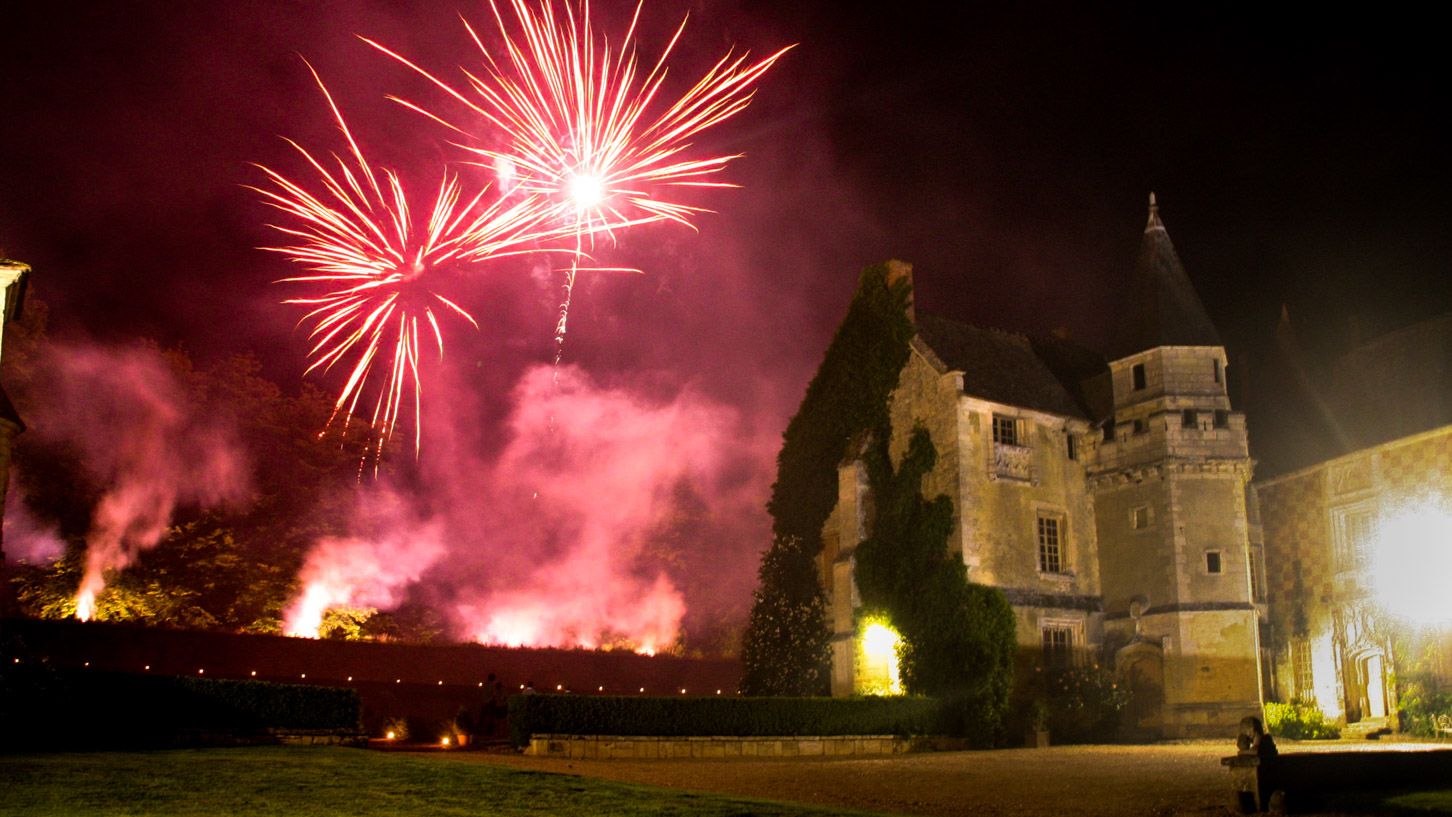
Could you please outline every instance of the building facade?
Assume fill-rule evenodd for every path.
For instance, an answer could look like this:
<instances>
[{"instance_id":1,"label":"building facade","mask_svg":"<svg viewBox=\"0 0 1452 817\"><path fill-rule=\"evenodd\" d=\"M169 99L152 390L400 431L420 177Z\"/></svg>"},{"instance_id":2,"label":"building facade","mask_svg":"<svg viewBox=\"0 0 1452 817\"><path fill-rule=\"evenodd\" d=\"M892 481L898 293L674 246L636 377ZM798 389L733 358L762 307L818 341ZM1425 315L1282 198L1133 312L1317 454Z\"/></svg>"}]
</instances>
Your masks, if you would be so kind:
<instances>
[{"instance_id":1,"label":"building facade","mask_svg":"<svg viewBox=\"0 0 1452 817\"><path fill-rule=\"evenodd\" d=\"M1135 277L1137 300L1109 358L1057 338L1040 339L967 325L927 314L911 314L917 333L890 404L893 458L900 459L914 426L926 427L938 452L937 465L923 480L923 495L951 497L956 519L948 548L965 563L970 581L1001 589L1015 612L1023 678L1029 666L1097 664L1115 668L1135 692L1131 724L1142 732L1169 736L1222 735L1260 707L1259 628L1251 575L1257 556L1246 502L1251 470L1244 417L1232 408L1225 390L1226 353L1174 251L1152 198ZM839 501L824 527L821 569L833 628L833 694L884 691L884 672L862 648L861 604L853 580L855 548L871 529L872 501L864 464L851 454L839 468ZM911 276L910 266L891 261L890 276Z\"/></svg>"},{"instance_id":2,"label":"building facade","mask_svg":"<svg viewBox=\"0 0 1452 817\"><path fill-rule=\"evenodd\" d=\"M1452 495L1452 426L1445 426L1359 450L1261 483L1256 486L1266 545L1268 699L1316 705L1328 718L1350 725L1352 732L1396 728L1397 690L1393 680L1398 674L1415 669L1421 611L1407 605L1424 579L1446 585L1451 577L1442 573L1448 561L1436 551L1452 548L1452 522L1446 502ZM1398 645L1413 654L1398 655Z\"/></svg>"}]
</instances>

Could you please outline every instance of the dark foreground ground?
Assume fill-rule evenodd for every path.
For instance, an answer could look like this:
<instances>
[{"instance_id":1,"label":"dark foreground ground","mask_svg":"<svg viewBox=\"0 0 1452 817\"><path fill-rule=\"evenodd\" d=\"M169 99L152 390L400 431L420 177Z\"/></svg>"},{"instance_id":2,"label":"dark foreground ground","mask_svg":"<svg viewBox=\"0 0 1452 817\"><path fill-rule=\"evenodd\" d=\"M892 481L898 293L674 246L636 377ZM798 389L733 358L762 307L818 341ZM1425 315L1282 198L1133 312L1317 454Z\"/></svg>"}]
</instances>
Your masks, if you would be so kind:
<instances>
[{"instance_id":1,"label":"dark foreground ground","mask_svg":"<svg viewBox=\"0 0 1452 817\"><path fill-rule=\"evenodd\" d=\"M1232 815L1229 773L1218 760L1234 752L1233 744L1222 741L1174 743L1143 746L1087 746L934 753L867 759L762 759L653 761L536 759L514 755L479 753L462 754L475 762L650 785L849 809L939 817L1065 817L1075 816L1136 817L1183 815ZM1285 752L1394 748L1389 744L1360 741L1286 745ZM1428 781L1429 787L1452 787L1452 781Z\"/></svg>"}]
</instances>

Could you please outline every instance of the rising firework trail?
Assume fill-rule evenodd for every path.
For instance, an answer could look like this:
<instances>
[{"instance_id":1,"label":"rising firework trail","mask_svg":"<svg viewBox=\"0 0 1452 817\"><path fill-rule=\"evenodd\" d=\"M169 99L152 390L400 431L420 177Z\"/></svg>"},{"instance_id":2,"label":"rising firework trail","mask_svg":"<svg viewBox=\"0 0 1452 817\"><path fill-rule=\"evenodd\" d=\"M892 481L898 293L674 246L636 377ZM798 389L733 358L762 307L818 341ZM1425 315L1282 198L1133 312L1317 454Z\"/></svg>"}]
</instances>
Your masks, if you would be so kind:
<instances>
[{"instance_id":1,"label":"rising firework trail","mask_svg":"<svg viewBox=\"0 0 1452 817\"><path fill-rule=\"evenodd\" d=\"M495 56L467 20L464 27L484 58L481 72L462 69L466 83L461 91L405 57L370 39L365 41L433 82L491 129L480 132L404 99L392 98L453 130L467 141L463 146L508 179L522 196L538 196L551 203L551 217L569 226L575 238L575 253L567 273L556 330L556 364L562 349L576 273L589 269L578 265L597 236L613 237L613 231L639 224L670 220L691 227L691 217L707 210L675 199L675 188L736 186L713 178L737 155L692 156L691 139L745 109L751 100L756 82L788 49L784 48L755 63L730 51L685 92L671 102L663 88L668 60L686 27L684 18L660 56L647 71L637 59L636 29L643 6L638 3L625 34L615 46L593 28L587 4L558 11L551 0L532 6L524 0L509 0L511 20L490 0L503 54Z\"/></svg>"},{"instance_id":2,"label":"rising firework trail","mask_svg":"<svg viewBox=\"0 0 1452 817\"><path fill-rule=\"evenodd\" d=\"M466 199L457 177L446 171L425 218L412 209L398 174L370 165L328 90L312 71L348 146L347 158L333 154L334 169L288 139L318 175L313 190L261 165L273 188L253 188L267 204L291 216L290 222L272 226L296 241L288 246L263 248L284 254L308 271L281 281L311 286L315 293L285 300L309 308L299 323L311 324L308 374L343 364L349 371L336 399L329 426L342 414L345 425L359 415L361 402L376 441L370 453L377 458L401 418L411 410L415 428L415 452L419 451L422 389L418 366L424 345L435 345L442 357L445 342L439 314L478 325L462 306L434 289L446 272L466 271L494 258L534 251L538 242L561 237L561 228L550 219L550 203L533 193L485 203L486 189ZM370 409L364 401L374 374L382 374Z\"/></svg>"}]
</instances>

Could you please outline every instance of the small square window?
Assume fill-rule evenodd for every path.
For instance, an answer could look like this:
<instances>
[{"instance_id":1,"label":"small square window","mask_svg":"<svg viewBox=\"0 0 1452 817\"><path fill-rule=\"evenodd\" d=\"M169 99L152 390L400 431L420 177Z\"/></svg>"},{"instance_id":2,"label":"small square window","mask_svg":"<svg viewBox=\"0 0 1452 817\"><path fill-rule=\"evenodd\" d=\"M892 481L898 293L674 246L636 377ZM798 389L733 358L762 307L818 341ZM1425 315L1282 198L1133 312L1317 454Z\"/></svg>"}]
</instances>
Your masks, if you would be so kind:
<instances>
[{"instance_id":1,"label":"small square window","mask_svg":"<svg viewBox=\"0 0 1452 817\"><path fill-rule=\"evenodd\" d=\"M1182 428L1189 429L1197 428L1198 424L1198 412L1191 409L1182 410Z\"/></svg>"},{"instance_id":2,"label":"small square window","mask_svg":"<svg viewBox=\"0 0 1452 817\"><path fill-rule=\"evenodd\" d=\"M1217 575L1222 573L1222 554L1218 551L1206 551L1205 555L1206 561L1206 570L1208 574Z\"/></svg>"},{"instance_id":3,"label":"small square window","mask_svg":"<svg viewBox=\"0 0 1452 817\"><path fill-rule=\"evenodd\" d=\"M1147 423L1144 419L1135 419L1133 422L1133 433L1137 435L1144 434L1148 432Z\"/></svg>"},{"instance_id":4,"label":"small square window","mask_svg":"<svg viewBox=\"0 0 1452 817\"><path fill-rule=\"evenodd\" d=\"M1227 429L1229 426L1230 411L1218 410L1214 414L1214 427L1217 429Z\"/></svg>"},{"instance_id":5,"label":"small square window","mask_svg":"<svg viewBox=\"0 0 1452 817\"><path fill-rule=\"evenodd\" d=\"M1131 526L1135 529L1144 529L1150 527L1153 521L1152 511L1149 505L1143 505L1131 508Z\"/></svg>"},{"instance_id":6,"label":"small square window","mask_svg":"<svg viewBox=\"0 0 1452 817\"><path fill-rule=\"evenodd\" d=\"M1138 391L1146 388L1146 373L1144 364L1135 364L1132 368L1132 376L1133 390Z\"/></svg>"}]
</instances>

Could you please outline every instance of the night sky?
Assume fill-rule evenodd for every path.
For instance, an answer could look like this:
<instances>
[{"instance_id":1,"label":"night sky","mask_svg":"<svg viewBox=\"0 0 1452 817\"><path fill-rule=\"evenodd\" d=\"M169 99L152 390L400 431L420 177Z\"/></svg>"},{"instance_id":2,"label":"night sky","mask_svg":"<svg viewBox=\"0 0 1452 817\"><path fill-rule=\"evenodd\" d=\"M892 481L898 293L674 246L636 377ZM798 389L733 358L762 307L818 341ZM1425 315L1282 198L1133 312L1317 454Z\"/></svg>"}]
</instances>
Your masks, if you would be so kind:
<instances>
[{"instance_id":1,"label":"night sky","mask_svg":"<svg viewBox=\"0 0 1452 817\"><path fill-rule=\"evenodd\" d=\"M702 149L744 152L727 173L742 189L709 192L697 234L673 225L635 230L604 255L645 272L594 276L581 283L565 357L598 378L674 390L688 384L739 410L757 433L777 435L798 401L864 265L895 257L915 263L918 307L986 325L1039 333L1063 329L1092 347L1106 339L1144 223L1147 192L1157 191L1169 233L1231 351L1232 376L1264 359L1283 304L1315 357L1451 308L1452 182L1440 27L1406 10L1345 15L1324 4L1308 15L1208 4L977 4L946 14L936 4L878 3L857 11L837 2L652 3L643 35L648 56L686 10L692 15L675 60L679 80L700 72L733 43L756 54L800 43L764 81L753 107L702 140ZM33 295L50 305L53 334L112 342L150 337L205 358L251 350L284 386L298 382L304 352L295 312L279 305L286 261L253 248L271 243L268 211L244 185L262 182L251 162L301 172L281 134L320 150L336 146L336 134L300 57L307 57L330 85L375 161L431 184L446 161L468 174L441 129L383 99L385 93L436 100L416 78L354 38L370 35L454 78L453 65L478 63L456 15L485 20L483 4L239 0L226 2L7 3L0 12L5 51L0 67L0 253L34 266ZM465 299L485 329L460 338L451 365L476 368L479 394L504 393L524 366L549 360L556 290L528 262L506 262L471 282ZM621 21L630 7L601 0L594 8L603 20ZM485 399L480 424L498 420Z\"/></svg>"}]
</instances>

